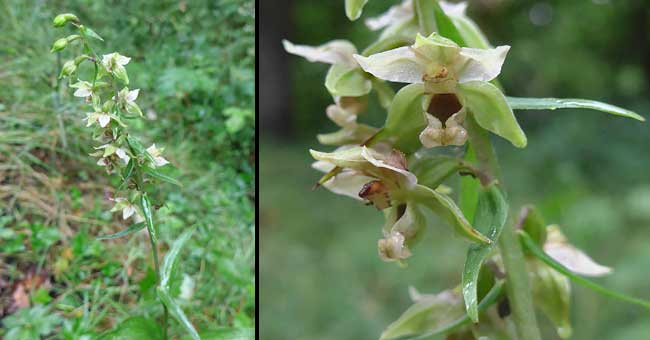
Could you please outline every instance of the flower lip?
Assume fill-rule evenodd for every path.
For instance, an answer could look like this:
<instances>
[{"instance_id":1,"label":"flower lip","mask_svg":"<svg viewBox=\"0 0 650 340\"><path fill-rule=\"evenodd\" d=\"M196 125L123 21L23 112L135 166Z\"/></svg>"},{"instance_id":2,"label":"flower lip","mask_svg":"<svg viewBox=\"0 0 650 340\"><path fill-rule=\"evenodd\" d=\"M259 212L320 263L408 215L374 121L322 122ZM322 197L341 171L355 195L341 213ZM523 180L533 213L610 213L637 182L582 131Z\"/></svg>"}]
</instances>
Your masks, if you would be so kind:
<instances>
[{"instance_id":1,"label":"flower lip","mask_svg":"<svg viewBox=\"0 0 650 340\"><path fill-rule=\"evenodd\" d=\"M427 112L437 118L444 125L451 116L456 113L460 111L463 107L455 93L444 93L442 94L434 94L432 97L427 109Z\"/></svg>"}]
</instances>

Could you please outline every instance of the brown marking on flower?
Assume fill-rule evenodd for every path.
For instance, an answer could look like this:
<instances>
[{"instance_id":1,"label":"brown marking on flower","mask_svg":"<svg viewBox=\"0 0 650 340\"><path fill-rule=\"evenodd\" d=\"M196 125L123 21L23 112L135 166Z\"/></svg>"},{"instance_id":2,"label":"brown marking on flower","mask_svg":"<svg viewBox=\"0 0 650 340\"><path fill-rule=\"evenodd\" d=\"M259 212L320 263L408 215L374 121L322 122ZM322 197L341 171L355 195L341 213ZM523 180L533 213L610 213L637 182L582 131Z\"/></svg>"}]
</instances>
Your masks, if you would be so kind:
<instances>
[{"instance_id":1,"label":"brown marking on flower","mask_svg":"<svg viewBox=\"0 0 650 340\"><path fill-rule=\"evenodd\" d=\"M447 120L455 113L456 113L462 109L462 105L455 94L451 93L444 93L442 94L434 94L432 97L428 107L427 112L431 114L439 120L444 126Z\"/></svg>"},{"instance_id":2,"label":"brown marking on flower","mask_svg":"<svg viewBox=\"0 0 650 340\"><path fill-rule=\"evenodd\" d=\"M377 180L366 183L359 192L359 196L363 199L367 200L379 210L385 209L391 206L389 193L387 187L380 181Z\"/></svg>"}]
</instances>

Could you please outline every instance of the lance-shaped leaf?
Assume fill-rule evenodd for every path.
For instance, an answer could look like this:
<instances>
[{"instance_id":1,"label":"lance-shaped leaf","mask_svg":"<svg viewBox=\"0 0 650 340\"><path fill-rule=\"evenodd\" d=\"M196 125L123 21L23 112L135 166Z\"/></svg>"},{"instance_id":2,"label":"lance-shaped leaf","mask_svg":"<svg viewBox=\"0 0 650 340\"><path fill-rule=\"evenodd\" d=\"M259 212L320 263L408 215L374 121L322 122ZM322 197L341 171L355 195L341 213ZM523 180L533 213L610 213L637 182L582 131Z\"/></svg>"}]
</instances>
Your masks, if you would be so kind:
<instances>
[{"instance_id":1,"label":"lance-shaped leaf","mask_svg":"<svg viewBox=\"0 0 650 340\"><path fill-rule=\"evenodd\" d=\"M572 330L569 317L570 297L571 290L569 280L561 274L535 259L533 259L527 262L527 267L530 277L531 289L535 306L541 310L553 323L559 336L563 339L567 339L571 336Z\"/></svg>"},{"instance_id":2,"label":"lance-shaped leaf","mask_svg":"<svg viewBox=\"0 0 650 340\"><path fill-rule=\"evenodd\" d=\"M133 317L119 323L114 330L104 333L96 339L101 340L141 340L145 339L150 340L163 340L163 335L160 326L156 324L156 322L150 319L139 316L137 317Z\"/></svg>"},{"instance_id":3,"label":"lance-shaped leaf","mask_svg":"<svg viewBox=\"0 0 650 340\"><path fill-rule=\"evenodd\" d=\"M139 231L146 227L144 222L139 222L131 225L125 229L116 233L108 235L97 237L97 240L104 240L113 239L125 236Z\"/></svg>"},{"instance_id":4,"label":"lance-shaped leaf","mask_svg":"<svg viewBox=\"0 0 650 340\"><path fill-rule=\"evenodd\" d=\"M170 313L181 325L192 338L194 340L201 340L201 339L194 327L187 318L181 307L175 302L170 293L171 279L175 272L178 255L183 246L189 239L195 229L190 229L181 235L172 245L165 257L161 268L160 279L160 284L157 290L158 296L168 309Z\"/></svg>"},{"instance_id":5,"label":"lance-shaped leaf","mask_svg":"<svg viewBox=\"0 0 650 340\"><path fill-rule=\"evenodd\" d=\"M424 205L430 209L441 218L453 226L455 231L460 235L471 241L486 244L490 244L491 240L472 227L458 207L451 198L427 187L421 185L417 185L409 194L417 203Z\"/></svg>"},{"instance_id":6,"label":"lance-shaped leaf","mask_svg":"<svg viewBox=\"0 0 650 340\"><path fill-rule=\"evenodd\" d=\"M478 303L477 290L479 274L484 260L486 259L496 244L502 229L507 219L508 213L508 205L501 191L497 186L493 184L480 193L478 205L475 220L475 227L486 232L492 243L488 244L476 244L470 245L467 256L462 276L462 291L466 309L468 315L473 322L478 322Z\"/></svg>"},{"instance_id":7,"label":"lance-shaped leaf","mask_svg":"<svg viewBox=\"0 0 650 340\"><path fill-rule=\"evenodd\" d=\"M156 169L154 169L148 166L144 166L143 169L144 173L145 173L154 178L163 181L177 186L182 187L182 185L179 181L174 178L163 173Z\"/></svg>"},{"instance_id":8,"label":"lance-shaped leaf","mask_svg":"<svg viewBox=\"0 0 650 340\"><path fill-rule=\"evenodd\" d=\"M478 200L481 187L479 180L468 175L460 177L460 184L459 205L464 215L470 220L474 220L475 216L476 208L478 204ZM466 162L470 164L476 164L477 162L476 154L472 145L468 143L465 152L463 159Z\"/></svg>"},{"instance_id":9,"label":"lance-shaped leaf","mask_svg":"<svg viewBox=\"0 0 650 340\"><path fill-rule=\"evenodd\" d=\"M456 318L449 320L446 315L439 313L440 307L436 306L435 301L441 298L441 294L448 294L449 290L437 295L427 295L423 296L394 322L382 333L381 340L388 340L397 339L404 340L429 339L432 337L450 333L471 322L470 318L462 310L462 306L457 294L453 311ZM480 302L478 306L479 311L483 311L494 304L502 296L503 290L503 283L497 282ZM460 317L457 313L460 312Z\"/></svg>"},{"instance_id":10,"label":"lance-shaped leaf","mask_svg":"<svg viewBox=\"0 0 650 340\"><path fill-rule=\"evenodd\" d=\"M146 192L141 195L140 199L141 207L143 211L147 228L151 238L154 245L157 243L157 236L158 232L156 227L154 223L150 203Z\"/></svg>"},{"instance_id":11,"label":"lance-shaped leaf","mask_svg":"<svg viewBox=\"0 0 650 340\"><path fill-rule=\"evenodd\" d=\"M519 237L523 247L528 250L536 257L547 265L576 283L584 286L602 294L614 298L650 309L650 301L640 299L621 293L608 289L590 280L580 276L574 273L570 270L544 252L526 232L519 230Z\"/></svg>"},{"instance_id":12,"label":"lance-shaped leaf","mask_svg":"<svg viewBox=\"0 0 650 340\"><path fill-rule=\"evenodd\" d=\"M438 28L438 32L443 36L448 38L452 40L460 46L466 46L465 42L460 33L454 24L451 19L443 10L438 2L439 1L434 1L433 9L433 13L435 17L435 21Z\"/></svg>"},{"instance_id":13,"label":"lance-shaped leaf","mask_svg":"<svg viewBox=\"0 0 650 340\"><path fill-rule=\"evenodd\" d=\"M527 109L538 110L551 110L572 108L596 110L615 115L635 119L641 121L645 121L645 118L632 111L609 104L592 100L580 99L541 98L530 98L508 97L507 98L508 103L512 109L517 110Z\"/></svg>"},{"instance_id":14,"label":"lance-shaped leaf","mask_svg":"<svg viewBox=\"0 0 650 340\"><path fill-rule=\"evenodd\" d=\"M345 0L345 8L346 16L352 21L357 20L361 15L364 7L368 0Z\"/></svg>"},{"instance_id":15,"label":"lance-shaped leaf","mask_svg":"<svg viewBox=\"0 0 650 340\"><path fill-rule=\"evenodd\" d=\"M359 97L368 94L372 88L372 84L369 78L366 77L364 72L357 65L351 66L344 64L335 64L330 67L326 77L325 86L333 97Z\"/></svg>"},{"instance_id":16,"label":"lance-shaped leaf","mask_svg":"<svg viewBox=\"0 0 650 340\"><path fill-rule=\"evenodd\" d=\"M487 82L478 82L459 83L459 93L461 101L469 110L473 115L478 124L483 128L496 134L508 140L517 147L523 148L527 145L527 140L503 94L498 88Z\"/></svg>"},{"instance_id":17,"label":"lance-shaped leaf","mask_svg":"<svg viewBox=\"0 0 650 340\"><path fill-rule=\"evenodd\" d=\"M395 96L389 109L386 121L384 127L380 133L381 139L390 138L395 138L395 147L407 153L414 152L420 148L419 134L427 125L427 120L424 112L423 105L424 86L421 84L410 84L399 90Z\"/></svg>"}]
</instances>

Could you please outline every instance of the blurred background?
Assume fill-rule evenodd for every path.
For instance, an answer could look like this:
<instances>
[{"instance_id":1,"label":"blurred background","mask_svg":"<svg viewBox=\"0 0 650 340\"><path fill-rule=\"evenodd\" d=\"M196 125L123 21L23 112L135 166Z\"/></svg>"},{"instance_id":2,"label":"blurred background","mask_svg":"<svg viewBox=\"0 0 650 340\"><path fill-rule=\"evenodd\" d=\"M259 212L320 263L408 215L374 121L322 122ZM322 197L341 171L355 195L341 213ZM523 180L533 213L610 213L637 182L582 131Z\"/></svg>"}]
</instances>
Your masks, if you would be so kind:
<instances>
[{"instance_id":1,"label":"blurred background","mask_svg":"<svg viewBox=\"0 0 650 340\"><path fill-rule=\"evenodd\" d=\"M363 19L379 14L398 1L370 0L361 19L351 24L344 15L344 1L262 0L260 23L260 115L261 119L260 164L260 209L261 333L263 339L374 339L409 306L408 285L430 294L459 284L467 246L433 218L426 239L415 248L407 269L379 261L375 243L381 237L382 213L325 190L310 190L321 174L310 168L309 148L328 151L332 149L318 145L314 135L338 129L323 113L332 100L323 85L328 64L313 64L282 51L281 39L314 46L338 38L349 39L361 50L377 36L364 26ZM520 150L494 137L513 207L536 202L549 223L558 223L569 239L599 262L614 268L614 274L597 280L601 284L650 300L647 270L650 266L650 195L649 167L650 125L591 111L564 110L556 111L520 111L515 114L529 138L528 148ZM495 45L507 44L512 46L499 79L510 96L585 98L599 100L629 108L650 118L649 80L650 72L650 9L646 2L634 0L547 1L471 0L468 11ZM571 318L575 329L572 339L646 339L650 333L647 311L607 298L585 288L573 285ZM359 118L380 127L385 115L371 96L370 113ZM549 321L539 316L545 339L557 339Z\"/></svg>"},{"instance_id":2,"label":"blurred background","mask_svg":"<svg viewBox=\"0 0 650 340\"><path fill-rule=\"evenodd\" d=\"M138 102L147 118L130 127L148 145L154 141L176 168L168 166L162 169L185 184L181 189L163 183L151 198L154 205L165 203L156 214L161 234L161 254L165 253L173 240L192 225L198 228L179 257L182 274L174 278L175 294L183 287L182 304L190 320L201 330L230 326L253 327L255 320L254 270L255 248L255 136L254 132L255 82L255 9L253 0L133 1L76 1L0 0L0 203L0 339L87 339L132 315L161 315L154 291L155 279L148 240L144 234L107 241L96 241L97 236L113 233L127 227L119 215L108 212L114 203L107 199L119 178L108 179L89 154L92 150L91 132L82 120L89 108L73 95L66 81L57 82L60 66L73 54L66 49L60 59L49 51L55 39L72 34L72 28L52 28L52 19L59 13L74 12L82 22L103 37L105 41L93 43L99 55L115 51L132 58L127 67L132 88L141 88ZM174 339L184 332L172 322Z\"/></svg>"}]
</instances>

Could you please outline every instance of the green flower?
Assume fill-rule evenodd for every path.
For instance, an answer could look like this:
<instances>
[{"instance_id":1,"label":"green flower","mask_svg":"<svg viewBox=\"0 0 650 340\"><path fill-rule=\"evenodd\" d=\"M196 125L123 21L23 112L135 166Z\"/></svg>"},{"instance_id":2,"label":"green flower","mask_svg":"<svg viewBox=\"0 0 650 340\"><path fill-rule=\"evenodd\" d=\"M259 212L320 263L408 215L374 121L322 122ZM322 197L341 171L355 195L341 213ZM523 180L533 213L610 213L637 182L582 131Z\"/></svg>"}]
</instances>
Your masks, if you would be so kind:
<instances>
[{"instance_id":1,"label":"green flower","mask_svg":"<svg viewBox=\"0 0 650 340\"><path fill-rule=\"evenodd\" d=\"M401 47L365 57L360 55L353 56L364 70L379 78L390 81L417 84L424 84L423 90L430 103L436 104L443 101L442 112L438 112L440 105L426 105L428 126L420 135L421 143L428 147L464 143L467 134L462 127L464 110L471 112L478 123L484 128L511 141L516 147L523 147L527 144L525 135L519 126L510 107L501 91L489 82L498 76L510 46L505 46L489 49L481 49L460 47L452 41L433 32L428 38L417 34L414 45Z\"/></svg>"}]
</instances>

